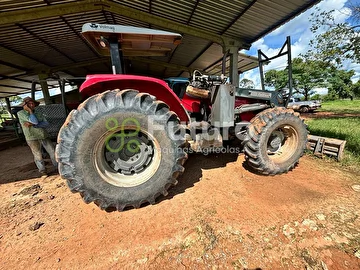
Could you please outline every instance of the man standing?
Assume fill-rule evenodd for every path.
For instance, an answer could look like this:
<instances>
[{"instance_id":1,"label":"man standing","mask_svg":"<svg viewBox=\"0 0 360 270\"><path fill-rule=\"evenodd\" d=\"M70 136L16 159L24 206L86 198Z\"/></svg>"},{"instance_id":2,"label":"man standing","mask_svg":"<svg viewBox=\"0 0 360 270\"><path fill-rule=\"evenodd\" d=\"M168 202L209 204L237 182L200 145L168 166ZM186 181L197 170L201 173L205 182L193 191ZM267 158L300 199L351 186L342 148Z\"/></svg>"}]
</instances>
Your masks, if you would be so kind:
<instances>
[{"instance_id":1,"label":"man standing","mask_svg":"<svg viewBox=\"0 0 360 270\"><path fill-rule=\"evenodd\" d=\"M33 154L35 163L38 169L42 176L47 176L47 173L44 161L42 155L41 146L43 146L49 155L51 159L53 166L57 169L57 163L55 159L54 146L52 142L49 138L48 134L44 128L49 124L44 117L40 112L36 111L36 107L40 104L38 102L29 97L25 97L22 102L23 110L18 112L18 117L24 133L26 141L30 148Z\"/></svg>"}]
</instances>

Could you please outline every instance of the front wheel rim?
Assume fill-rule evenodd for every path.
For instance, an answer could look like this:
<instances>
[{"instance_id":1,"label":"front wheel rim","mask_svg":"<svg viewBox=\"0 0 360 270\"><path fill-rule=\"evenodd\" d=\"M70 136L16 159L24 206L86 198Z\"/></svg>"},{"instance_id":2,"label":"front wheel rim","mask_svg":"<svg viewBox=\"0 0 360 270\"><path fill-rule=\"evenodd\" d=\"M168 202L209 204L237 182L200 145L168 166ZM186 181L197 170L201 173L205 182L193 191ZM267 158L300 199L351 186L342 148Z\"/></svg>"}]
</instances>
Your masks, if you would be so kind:
<instances>
[{"instance_id":1,"label":"front wheel rim","mask_svg":"<svg viewBox=\"0 0 360 270\"><path fill-rule=\"evenodd\" d=\"M279 127L271 133L267 140L267 154L270 160L278 164L283 163L287 161L298 151L299 143L299 135L297 131L293 126L289 125L284 125Z\"/></svg>"}]
</instances>

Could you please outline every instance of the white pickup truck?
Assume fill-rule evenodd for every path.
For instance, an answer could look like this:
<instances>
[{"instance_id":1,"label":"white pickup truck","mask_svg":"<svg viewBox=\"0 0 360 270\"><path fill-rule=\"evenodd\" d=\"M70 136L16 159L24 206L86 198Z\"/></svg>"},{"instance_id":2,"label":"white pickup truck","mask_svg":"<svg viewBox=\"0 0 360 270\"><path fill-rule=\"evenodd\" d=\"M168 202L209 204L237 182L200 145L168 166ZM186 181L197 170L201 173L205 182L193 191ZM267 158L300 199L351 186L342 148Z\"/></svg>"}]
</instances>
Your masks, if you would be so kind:
<instances>
[{"instance_id":1,"label":"white pickup truck","mask_svg":"<svg viewBox=\"0 0 360 270\"><path fill-rule=\"evenodd\" d=\"M290 98L287 108L293 109L294 111L298 111L303 113L312 112L321 107L321 102L317 100L306 101L302 101L298 98Z\"/></svg>"}]
</instances>

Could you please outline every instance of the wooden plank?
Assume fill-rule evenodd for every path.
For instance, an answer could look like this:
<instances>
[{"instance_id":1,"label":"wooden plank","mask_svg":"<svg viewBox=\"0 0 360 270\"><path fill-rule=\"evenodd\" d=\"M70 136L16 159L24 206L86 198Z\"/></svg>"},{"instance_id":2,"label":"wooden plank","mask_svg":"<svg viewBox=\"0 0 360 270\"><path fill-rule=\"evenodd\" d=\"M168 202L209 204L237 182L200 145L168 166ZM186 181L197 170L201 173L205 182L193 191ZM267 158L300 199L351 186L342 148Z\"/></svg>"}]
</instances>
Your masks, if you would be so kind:
<instances>
[{"instance_id":1,"label":"wooden plank","mask_svg":"<svg viewBox=\"0 0 360 270\"><path fill-rule=\"evenodd\" d=\"M341 140L333 138L322 137L313 135L308 135L308 138L307 149L311 150L316 155L320 155L320 156L324 154L329 156L336 157L339 162L343 157L343 154L346 142L345 140Z\"/></svg>"},{"instance_id":2,"label":"wooden plank","mask_svg":"<svg viewBox=\"0 0 360 270\"><path fill-rule=\"evenodd\" d=\"M323 137L312 135L308 135L308 139L309 141L313 141L315 142L319 140L319 139L323 139L323 138L325 139L327 144L330 145L338 146L342 144L347 141L331 138Z\"/></svg>"}]
</instances>

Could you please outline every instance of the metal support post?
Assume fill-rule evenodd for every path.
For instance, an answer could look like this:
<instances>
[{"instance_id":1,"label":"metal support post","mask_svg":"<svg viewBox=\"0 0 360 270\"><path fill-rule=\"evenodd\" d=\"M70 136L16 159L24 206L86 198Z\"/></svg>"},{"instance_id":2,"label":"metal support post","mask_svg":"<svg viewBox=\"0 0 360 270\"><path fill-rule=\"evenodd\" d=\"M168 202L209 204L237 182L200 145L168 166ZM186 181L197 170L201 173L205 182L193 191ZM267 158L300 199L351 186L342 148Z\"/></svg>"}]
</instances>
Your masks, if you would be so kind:
<instances>
[{"instance_id":1,"label":"metal support post","mask_svg":"<svg viewBox=\"0 0 360 270\"><path fill-rule=\"evenodd\" d=\"M11 112L11 108L10 99L7 97L5 98L7 109L10 115L12 120L14 119L14 118Z\"/></svg>"},{"instance_id":2,"label":"metal support post","mask_svg":"<svg viewBox=\"0 0 360 270\"><path fill-rule=\"evenodd\" d=\"M262 59L262 56L265 56L265 59L268 59L266 55L263 54L261 50L258 50L259 69L261 84L261 88L264 92L265 90L264 76L264 72L263 65L265 60Z\"/></svg>"},{"instance_id":3,"label":"metal support post","mask_svg":"<svg viewBox=\"0 0 360 270\"><path fill-rule=\"evenodd\" d=\"M64 106L64 110L67 114L68 112L66 105L66 100L65 89L65 85L66 83L64 79L59 79L58 81L60 90L61 92L61 97L62 105Z\"/></svg>"},{"instance_id":4,"label":"metal support post","mask_svg":"<svg viewBox=\"0 0 360 270\"><path fill-rule=\"evenodd\" d=\"M235 86L235 87L239 87L239 82L238 63L238 47L231 47L229 48L230 62L230 80L231 84Z\"/></svg>"},{"instance_id":5,"label":"metal support post","mask_svg":"<svg viewBox=\"0 0 360 270\"><path fill-rule=\"evenodd\" d=\"M40 84L42 89L42 91L44 98L45 104L47 105L51 104L50 96L48 88L48 85L46 80L48 77L48 75L43 73L38 75Z\"/></svg>"},{"instance_id":6,"label":"metal support post","mask_svg":"<svg viewBox=\"0 0 360 270\"><path fill-rule=\"evenodd\" d=\"M113 74L124 74L123 62L123 58L122 51L118 50L121 48L119 48L120 46L118 41L117 38L111 38L107 41L109 42L110 52L112 64L112 70Z\"/></svg>"},{"instance_id":7,"label":"metal support post","mask_svg":"<svg viewBox=\"0 0 360 270\"><path fill-rule=\"evenodd\" d=\"M292 95L293 90L293 86L292 69L292 62L291 47L291 43L290 36L287 36L286 45L287 43L288 65L288 70L289 86L288 84L289 90L289 97L286 101L285 103L285 107L287 107L289 100Z\"/></svg>"}]
</instances>

